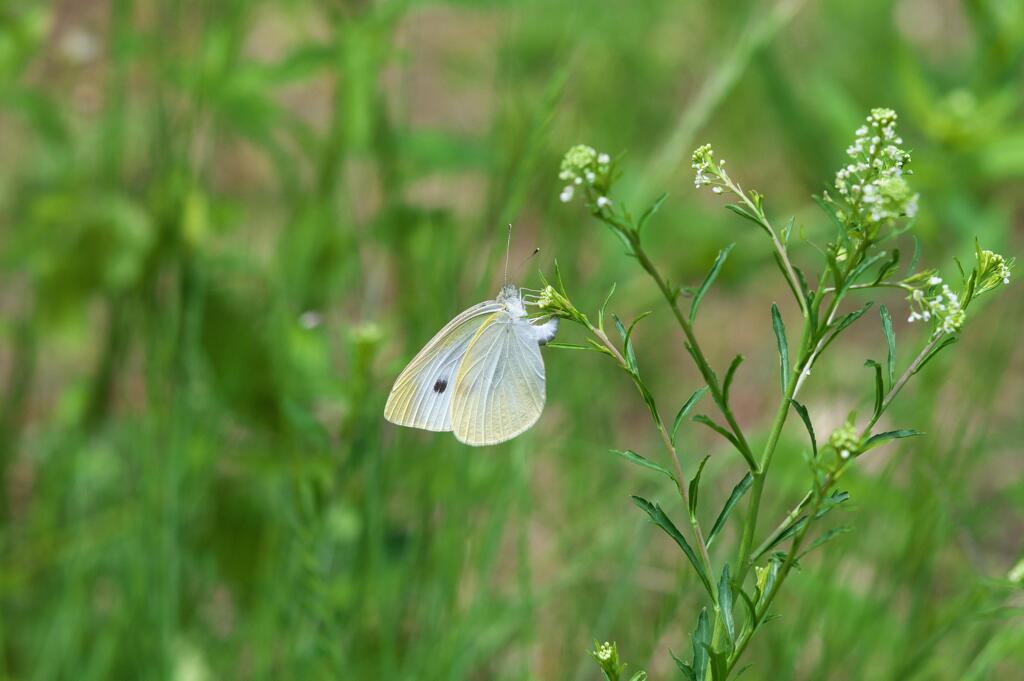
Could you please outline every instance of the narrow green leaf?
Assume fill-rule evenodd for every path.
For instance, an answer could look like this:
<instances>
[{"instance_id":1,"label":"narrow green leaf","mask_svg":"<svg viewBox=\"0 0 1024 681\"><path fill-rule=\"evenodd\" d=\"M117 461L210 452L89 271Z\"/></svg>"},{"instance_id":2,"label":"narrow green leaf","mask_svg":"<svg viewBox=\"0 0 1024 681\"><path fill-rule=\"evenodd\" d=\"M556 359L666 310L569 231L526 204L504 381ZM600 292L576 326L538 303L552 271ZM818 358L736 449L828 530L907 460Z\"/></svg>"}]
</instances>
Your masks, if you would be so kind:
<instances>
[{"instance_id":1,"label":"narrow green leaf","mask_svg":"<svg viewBox=\"0 0 1024 681\"><path fill-rule=\"evenodd\" d=\"M707 545L710 547L714 539L724 526L730 513L752 484L754 478L749 471L734 488L718 516L707 538Z\"/></svg>"},{"instance_id":2,"label":"narrow green leaf","mask_svg":"<svg viewBox=\"0 0 1024 681\"><path fill-rule=\"evenodd\" d=\"M677 544L689 560L708 593L712 594L711 583L700 561L692 548L664 511L658 504L652 503L641 497L635 495L631 496L635 504L647 513L653 522L666 532Z\"/></svg>"},{"instance_id":3,"label":"narrow green leaf","mask_svg":"<svg viewBox=\"0 0 1024 681\"><path fill-rule=\"evenodd\" d=\"M888 384L891 388L895 381L896 349L895 342L895 338L891 316L885 305L880 305L880 314L883 330L886 340L888 349L887 362Z\"/></svg>"},{"instance_id":4,"label":"narrow green leaf","mask_svg":"<svg viewBox=\"0 0 1024 681\"><path fill-rule=\"evenodd\" d=\"M551 348L571 350L584 350L591 351L595 349L591 346L580 345L555 341L546 343L546 347Z\"/></svg>"},{"instance_id":5,"label":"narrow green leaf","mask_svg":"<svg viewBox=\"0 0 1024 681\"><path fill-rule=\"evenodd\" d=\"M669 194L663 192L644 212L640 217L637 223L636 230L638 233L642 230L646 223L660 208Z\"/></svg>"},{"instance_id":6,"label":"narrow green leaf","mask_svg":"<svg viewBox=\"0 0 1024 681\"><path fill-rule=\"evenodd\" d=\"M799 301L801 300L801 295L796 286L788 275L786 266L779 253L773 251L773 258L779 271L791 292L793 294L794 300Z\"/></svg>"},{"instance_id":7,"label":"narrow green leaf","mask_svg":"<svg viewBox=\"0 0 1024 681\"><path fill-rule=\"evenodd\" d=\"M916 436L924 435L923 432L911 429L898 429L900 430L889 431L877 434L869 438L864 444L861 451L865 451L881 445L893 439L899 439Z\"/></svg>"},{"instance_id":8,"label":"narrow green leaf","mask_svg":"<svg viewBox=\"0 0 1024 681\"><path fill-rule=\"evenodd\" d=\"M776 337L780 358L782 394L788 394L789 368L789 358L788 345L785 333L785 329L777 305L773 303L771 309L772 321L773 329Z\"/></svg>"},{"instance_id":9,"label":"narrow green leaf","mask_svg":"<svg viewBox=\"0 0 1024 681\"><path fill-rule=\"evenodd\" d=\"M603 330L605 313L608 305L616 289L616 284L613 283L601 306L598 311L598 328Z\"/></svg>"},{"instance_id":10,"label":"narrow green leaf","mask_svg":"<svg viewBox=\"0 0 1024 681\"><path fill-rule=\"evenodd\" d=\"M829 530L817 538L805 551L801 553L797 560L801 559L812 551L838 536L853 531L853 526L844 525Z\"/></svg>"},{"instance_id":11,"label":"narrow green leaf","mask_svg":"<svg viewBox=\"0 0 1024 681\"><path fill-rule=\"evenodd\" d=\"M676 444L678 431L682 421L699 400L708 390L708 386L703 386L695 391L686 401L679 410L676 416L672 427L670 440L674 446Z\"/></svg>"},{"instance_id":12,"label":"narrow green leaf","mask_svg":"<svg viewBox=\"0 0 1024 681\"><path fill-rule=\"evenodd\" d=\"M753 222L763 229L761 222L755 214L750 212L744 207L738 204L731 203L726 205L725 208Z\"/></svg>"},{"instance_id":13,"label":"narrow green leaf","mask_svg":"<svg viewBox=\"0 0 1024 681\"><path fill-rule=\"evenodd\" d=\"M661 473L669 477L670 479L675 480L674 475L668 470L656 463L630 450L609 450L610 452L619 456L639 466L647 468Z\"/></svg>"},{"instance_id":14,"label":"narrow green leaf","mask_svg":"<svg viewBox=\"0 0 1024 681\"><path fill-rule=\"evenodd\" d=\"M785 527L769 542L764 547L752 560L756 560L763 556L776 546L793 536L808 523L808 516L804 515L799 517Z\"/></svg>"},{"instance_id":15,"label":"narrow green leaf","mask_svg":"<svg viewBox=\"0 0 1024 681\"><path fill-rule=\"evenodd\" d=\"M695 421L701 423L712 429L726 439L738 450L743 453L738 441L732 433L720 425L715 422L709 417L703 414L699 414L692 418Z\"/></svg>"},{"instance_id":16,"label":"narrow green leaf","mask_svg":"<svg viewBox=\"0 0 1024 681\"><path fill-rule=\"evenodd\" d=\"M844 281L843 285L839 293L841 295L855 283L860 276L877 262L886 257L887 253L883 251L869 258L867 258L855 267Z\"/></svg>"},{"instance_id":17,"label":"narrow green leaf","mask_svg":"<svg viewBox=\"0 0 1024 681\"><path fill-rule=\"evenodd\" d=\"M836 230L837 234L845 236L846 232L845 226L838 217L830 204L825 201L822 197L816 195L812 198L826 214L829 218Z\"/></svg>"},{"instance_id":18,"label":"narrow green leaf","mask_svg":"<svg viewBox=\"0 0 1024 681\"><path fill-rule=\"evenodd\" d=\"M744 359L743 355L738 354L733 359L725 375L722 390L723 400L727 405L729 402L729 391L736 371Z\"/></svg>"},{"instance_id":19,"label":"narrow green leaf","mask_svg":"<svg viewBox=\"0 0 1024 681\"><path fill-rule=\"evenodd\" d=\"M718 599L720 611L729 641L735 644L735 625L733 617L733 602L732 587L729 574L729 566L727 562L723 568L718 587Z\"/></svg>"},{"instance_id":20,"label":"narrow green leaf","mask_svg":"<svg viewBox=\"0 0 1024 681\"><path fill-rule=\"evenodd\" d=\"M787 245L795 223L795 215L789 219L787 224L785 225L781 231L782 242L784 246Z\"/></svg>"},{"instance_id":21,"label":"narrow green leaf","mask_svg":"<svg viewBox=\"0 0 1024 681\"><path fill-rule=\"evenodd\" d=\"M839 336L841 332L851 325L866 313L872 306L874 302L868 302L859 309L845 315L835 322L827 329L825 333L830 333L827 339L815 357L820 357L828 346Z\"/></svg>"},{"instance_id":22,"label":"narrow green leaf","mask_svg":"<svg viewBox=\"0 0 1024 681\"><path fill-rule=\"evenodd\" d=\"M832 510L848 500L850 496L848 492L839 490L835 490L822 504L822 505L815 515L815 519L819 519Z\"/></svg>"},{"instance_id":23,"label":"narrow green leaf","mask_svg":"<svg viewBox=\"0 0 1024 681\"><path fill-rule=\"evenodd\" d=\"M682 660L673 652L669 650L671 656L679 670L681 671L688 681L698 681L694 671L690 665ZM699 681L703 681L703 679L699 680Z\"/></svg>"},{"instance_id":24,"label":"narrow green leaf","mask_svg":"<svg viewBox=\"0 0 1024 681\"><path fill-rule=\"evenodd\" d=\"M630 340L630 333L625 327L617 315L613 314L612 316L616 326L623 340L624 349L624 353L628 368L632 371L634 375L638 375L638 366L635 353ZM632 331L632 324L629 330Z\"/></svg>"},{"instance_id":25,"label":"narrow green leaf","mask_svg":"<svg viewBox=\"0 0 1024 681\"><path fill-rule=\"evenodd\" d=\"M816 307L813 303L815 298L815 292L810 289L803 272L800 268L794 266L794 270L797 276L801 289L804 298L807 302L809 307L809 311L811 315L811 325L813 329L817 326L817 320Z\"/></svg>"},{"instance_id":26,"label":"narrow green leaf","mask_svg":"<svg viewBox=\"0 0 1024 681\"><path fill-rule=\"evenodd\" d=\"M705 456L699 464L697 472L689 484L689 511L691 519L694 519L696 516L698 500L700 479L705 465L711 456Z\"/></svg>"},{"instance_id":27,"label":"narrow green leaf","mask_svg":"<svg viewBox=\"0 0 1024 681\"><path fill-rule=\"evenodd\" d=\"M702 680L705 678L708 664L708 647L711 642L711 636L708 616L706 608L702 608L698 618L698 624L692 635L691 639L693 648L693 668L696 678Z\"/></svg>"},{"instance_id":28,"label":"narrow green leaf","mask_svg":"<svg viewBox=\"0 0 1024 681\"><path fill-rule=\"evenodd\" d=\"M897 267L900 257L900 253L899 249L894 249L890 258L879 270L873 282L873 285L877 285L884 279L886 275Z\"/></svg>"},{"instance_id":29,"label":"narrow green leaf","mask_svg":"<svg viewBox=\"0 0 1024 681\"><path fill-rule=\"evenodd\" d=\"M718 275L728 255L735 245L734 243L727 246L719 252L709 272L695 294L692 300L689 315L689 321L691 325L695 322L698 307L702 299Z\"/></svg>"},{"instance_id":30,"label":"narrow green leaf","mask_svg":"<svg viewBox=\"0 0 1024 681\"><path fill-rule=\"evenodd\" d=\"M919 261L921 251L920 246L920 242L916 235L913 235L914 249L912 259L905 277L910 277L915 271Z\"/></svg>"},{"instance_id":31,"label":"narrow green leaf","mask_svg":"<svg viewBox=\"0 0 1024 681\"><path fill-rule=\"evenodd\" d=\"M587 341L591 348L592 349L607 355L613 356L611 352L603 345L592 338L588 338Z\"/></svg>"},{"instance_id":32,"label":"narrow green leaf","mask_svg":"<svg viewBox=\"0 0 1024 681\"><path fill-rule=\"evenodd\" d=\"M750 626L756 621L756 607L753 600L750 597L742 588L738 588L737 591L746 607L749 620L748 626Z\"/></svg>"},{"instance_id":33,"label":"narrow green leaf","mask_svg":"<svg viewBox=\"0 0 1024 681\"><path fill-rule=\"evenodd\" d=\"M947 336L921 361L917 368L913 371L912 375L916 374L922 370L926 364L930 362L939 352L955 343L959 340L959 336Z\"/></svg>"},{"instance_id":34,"label":"narrow green leaf","mask_svg":"<svg viewBox=\"0 0 1024 681\"><path fill-rule=\"evenodd\" d=\"M724 651L714 650L709 645L708 650L712 677L712 681L726 681L728 670L728 659L727 655Z\"/></svg>"},{"instance_id":35,"label":"narrow green leaf","mask_svg":"<svg viewBox=\"0 0 1024 681\"><path fill-rule=\"evenodd\" d=\"M876 418L881 414L884 398L884 389L881 366L874 360L869 359L865 361L865 365L873 368L875 375L875 399L873 417Z\"/></svg>"},{"instance_id":36,"label":"narrow green leaf","mask_svg":"<svg viewBox=\"0 0 1024 681\"><path fill-rule=\"evenodd\" d=\"M789 400L803 422L810 437L814 457L817 458L818 453L815 434L813 428L808 412L805 406L793 399Z\"/></svg>"}]
</instances>

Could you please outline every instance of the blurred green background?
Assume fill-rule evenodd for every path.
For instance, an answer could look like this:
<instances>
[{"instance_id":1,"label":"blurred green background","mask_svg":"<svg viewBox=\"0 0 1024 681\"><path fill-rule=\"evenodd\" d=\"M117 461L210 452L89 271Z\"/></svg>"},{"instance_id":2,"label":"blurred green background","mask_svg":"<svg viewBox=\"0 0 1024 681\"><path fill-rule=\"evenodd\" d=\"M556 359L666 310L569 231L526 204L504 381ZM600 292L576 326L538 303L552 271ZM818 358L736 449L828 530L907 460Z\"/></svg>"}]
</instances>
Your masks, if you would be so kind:
<instances>
[{"instance_id":1,"label":"blurred green background","mask_svg":"<svg viewBox=\"0 0 1024 681\"><path fill-rule=\"evenodd\" d=\"M381 418L386 394L403 363L452 315L498 290L506 222L515 223L512 262L543 249L517 276L532 287L557 257L577 305L593 310L616 281L613 309L624 318L655 310L636 332L640 360L664 409L673 410L699 383L657 294L610 234L558 198L558 158L577 141L624 156L619 199L639 209L664 189L671 197L646 232L660 265L679 282L698 283L720 247L738 241L697 326L716 367L746 353L734 393L739 420L761 438L778 390L768 304L786 298L760 234L692 187L689 151L709 140L743 184L763 191L777 220L793 216L810 237L827 229L811 200L840 164L854 129L872 106L897 108L921 197L922 263L953 277L951 255L970 256L973 239L1010 256L1019 253L1024 222L1024 5L1018 0L556 1L28 0L0 7L0 679L243 679L592 680L599 674L585 653L594 638L617 640L623 657L658 679L676 678L667 650L685 651L701 597L681 558L629 503L630 491L657 498L681 512L664 483L606 453L614 446L658 457L656 437L628 380L600 356L547 349L548 405L538 426L509 444L476 451L449 436L394 428ZM1006 575L1024 552L1022 299L1012 287L972 314L963 341L928 368L898 402L893 421L929 436L872 454L847 480L852 502L837 521L856 528L805 562L780 599L782 616L751 645L747 679L1009 679L1024 669L1024 593ZM885 356L878 319L868 314L815 372L803 396L821 433L872 398L865 358ZM681 437L686 469L710 452L704 495L712 514L744 469L739 458L690 425ZM805 489L804 434L790 422L764 502L779 516ZM919 345L923 329L897 324L903 363ZM897 295L885 301L902 321L906 307ZM797 262L815 264L813 248L803 247Z\"/></svg>"}]
</instances>

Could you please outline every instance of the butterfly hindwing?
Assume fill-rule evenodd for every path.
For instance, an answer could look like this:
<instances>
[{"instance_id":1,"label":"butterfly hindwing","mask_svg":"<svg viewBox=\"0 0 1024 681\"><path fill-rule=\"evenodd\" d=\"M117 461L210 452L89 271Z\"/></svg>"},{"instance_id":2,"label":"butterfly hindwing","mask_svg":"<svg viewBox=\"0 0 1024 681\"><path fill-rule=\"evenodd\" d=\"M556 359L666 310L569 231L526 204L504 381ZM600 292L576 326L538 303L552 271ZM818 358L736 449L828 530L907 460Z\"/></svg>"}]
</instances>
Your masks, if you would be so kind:
<instances>
[{"instance_id":1,"label":"butterfly hindwing","mask_svg":"<svg viewBox=\"0 0 1024 681\"><path fill-rule=\"evenodd\" d=\"M469 344L457 374L451 404L451 427L457 439L464 443L477 446L495 444L512 438L531 427L541 415L545 400L545 372L535 330L525 317L514 317L507 313L499 313L494 319L480 326Z\"/></svg>"},{"instance_id":2,"label":"butterfly hindwing","mask_svg":"<svg viewBox=\"0 0 1024 681\"><path fill-rule=\"evenodd\" d=\"M469 346L481 328L502 313L503 305L494 301L486 301L464 311L438 332L410 362L396 380L385 407L385 418L394 424L436 431L452 431L450 406L455 391L456 375Z\"/></svg>"}]
</instances>

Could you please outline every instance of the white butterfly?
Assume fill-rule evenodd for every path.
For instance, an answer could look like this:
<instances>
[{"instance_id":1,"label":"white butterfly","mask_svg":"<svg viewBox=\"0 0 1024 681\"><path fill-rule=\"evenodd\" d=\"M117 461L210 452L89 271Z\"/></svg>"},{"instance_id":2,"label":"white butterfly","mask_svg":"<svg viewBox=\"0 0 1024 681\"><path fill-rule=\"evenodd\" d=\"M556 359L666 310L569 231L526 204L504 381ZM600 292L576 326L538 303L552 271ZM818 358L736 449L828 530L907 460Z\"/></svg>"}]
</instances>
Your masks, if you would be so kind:
<instances>
[{"instance_id":1,"label":"white butterfly","mask_svg":"<svg viewBox=\"0 0 1024 681\"><path fill-rule=\"evenodd\" d=\"M458 441L475 446L491 445L511 439L528 429L538 420L545 403L545 371L539 347L554 338L558 324L556 317L540 323L528 318L522 293L516 286L506 284L494 300L481 303L462 312L437 333L413 359L396 379L385 408L384 417L394 424L434 431L453 431Z\"/></svg>"}]
</instances>

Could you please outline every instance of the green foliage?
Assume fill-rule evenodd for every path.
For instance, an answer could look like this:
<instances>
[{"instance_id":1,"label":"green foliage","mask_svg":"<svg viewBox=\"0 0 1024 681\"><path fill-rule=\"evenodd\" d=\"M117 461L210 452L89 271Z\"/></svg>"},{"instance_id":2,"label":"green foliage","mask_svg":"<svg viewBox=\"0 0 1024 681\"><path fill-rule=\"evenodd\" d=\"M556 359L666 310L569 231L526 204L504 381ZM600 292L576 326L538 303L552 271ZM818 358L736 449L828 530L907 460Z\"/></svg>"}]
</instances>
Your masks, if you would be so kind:
<instances>
[{"instance_id":1,"label":"green foliage","mask_svg":"<svg viewBox=\"0 0 1024 681\"><path fill-rule=\"evenodd\" d=\"M777 392L776 352L763 318L773 295L789 324L791 360L799 360L797 310L784 295L827 300L832 282L816 279L812 247L835 239L844 222L818 211L808 196L834 171L865 108L879 101L899 111L922 205L911 232L890 241L860 283L910 278L918 265L962 257L970 307L964 336L945 336L915 365L913 352L932 329L906 323L906 289L881 290L912 383L886 411L878 432L913 424L928 436L890 440L842 474L857 507L825 516L806 546L850 522L783 583L784 618L758 631L744 654L756 678L1010 679L1024 663L1018 615L1005 602L1018 588L1020 547L1007 529L1024 510L1016 464L1019 420L1003 399L1020 389L1012 367L1021 307L1016 295L990 295L1005 265L972 241L1009 256L1017 252L1024 149L1019 73L1024 23L1014 2L950 5L938 25L928 3L604 3L584 12L576 2L311 2L307 0L114 0L107 2L10 2L0 11L0 677L6 679L591 679L600 675L585 647L595 636L619 638L630 681L679 675L658 641L680 651L704 614L702 641L715 640L713 600L728 598L718 578L710 594L681 555L628 509L630 492L661 501L689 540L688 507L667 500L679 481L686 490L706 450L699 490L715 577L729 564L737 642L753 614L756 581L735 558ZM615 310L624 321L655 310L630 336L644 396L667 421L650 429L633 379L617 380L603 345L569 327L546 350L549 407L533 431L490 452L468 452L449 438L391 428L380 414L396 372L456 312L498 291L507 222L514 222L511 278L531 288L556 256L581 310ZM684 319L716 253L737 242L699 308L707 365L691 371L673 312L661 306L625 232L602 233L558 198L557 163L567 147L585 139L613 152L614 208L636 208L634 225ZM834 459L823 438L870 388L858 360L879 334L855 322L869 293L852 284L846 302L812 342L830 350L798 395L820 429L819 464ZM756 226L693 191L687 157L698 136L718 142L771 199L783 245L799 252L792 281L778 282L757 211L733 198ZM753 551L794 508L808 474L804 428L791 417L781 430ZM635 449L677 482L602 455L610 446ZM706 391L701 409L737 441L734 446L691 426L689 418ZM713 674L728 636L724 620L717 646L689 649ZM912 242L915 256L901 276L883 270ZM662 452L663 432L679 451L684 479ZM761 587L779 579L784 563L772 561Z\"/></svg>"}]
</instances>

